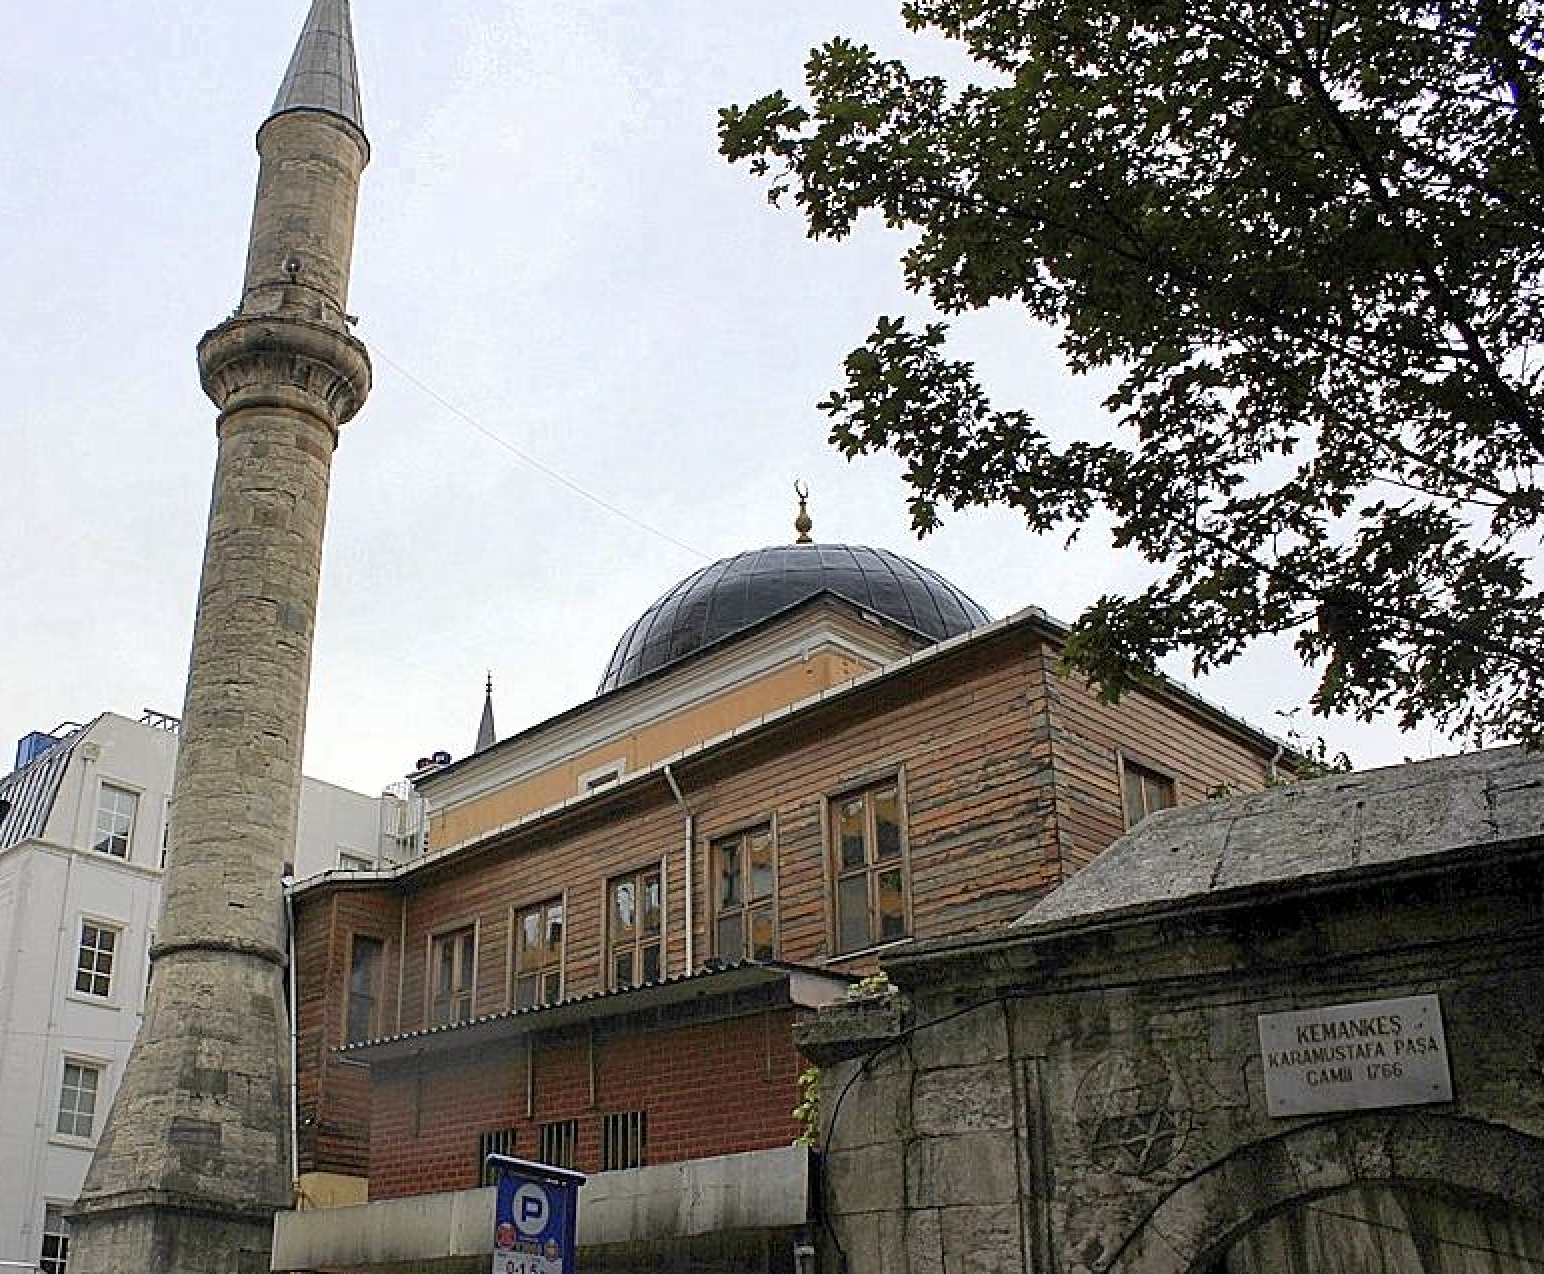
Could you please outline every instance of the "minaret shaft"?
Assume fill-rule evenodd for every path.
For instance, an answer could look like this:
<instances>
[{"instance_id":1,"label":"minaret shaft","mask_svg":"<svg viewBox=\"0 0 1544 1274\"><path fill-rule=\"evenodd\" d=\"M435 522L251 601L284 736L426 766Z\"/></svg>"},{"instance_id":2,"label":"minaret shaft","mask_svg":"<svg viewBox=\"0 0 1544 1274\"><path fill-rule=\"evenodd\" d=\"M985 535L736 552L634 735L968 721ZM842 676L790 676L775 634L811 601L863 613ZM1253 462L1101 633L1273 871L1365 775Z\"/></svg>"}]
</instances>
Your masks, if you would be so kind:
<instances>
[{"instance_id":1,"label":"minaret shaft","mask_svg":"<svg viewBox=\"0 0 1544 1274\"><path fill-rule=\"evenodd\" d=\"M203 386L220 409L216 466L184 711L163 899L146 1013L75 1211L71 1274L238 1274L266 1269L273 1213L292 1202L286 943L281 875L294 854L306 709L331 461L340 426L357 412L370 388L370 362L344 318L359 180L370 151L356 116L305 98L305 85L326 85L340 46L353 61L346 0L316 0L281 96L284 107L259 130L260 173L242 301L235 315L199 342ZM325 59L307 43L330 40Z\"/></svg>"}]
</instances>

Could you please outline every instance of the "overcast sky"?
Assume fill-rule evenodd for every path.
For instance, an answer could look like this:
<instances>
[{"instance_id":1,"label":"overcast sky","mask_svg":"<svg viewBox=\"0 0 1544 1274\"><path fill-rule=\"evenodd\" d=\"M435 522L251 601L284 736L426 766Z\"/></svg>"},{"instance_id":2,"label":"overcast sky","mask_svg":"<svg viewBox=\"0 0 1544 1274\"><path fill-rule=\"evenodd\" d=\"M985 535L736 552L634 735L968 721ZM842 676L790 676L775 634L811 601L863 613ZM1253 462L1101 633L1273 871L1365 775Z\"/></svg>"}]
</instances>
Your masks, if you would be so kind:
<instances>
[{"instance_id":1,"label":"overcast sky","mask_svg":"<svg viewBox=\"0 0 1544 1274\"><path fill-rule=\"evenodd\" d=\"M941 571L999 617L1033 603L1068 619L1102 592L1139 583L1144 569L1090 534L1073 546L1031 536L1007 513L960 515L920 544L910 535L898 465L887 457L848 464L827 444L828 423L814 408L878 313L926 313L898 280L902 238L873 226L844 244L808 242L797 214L768 208L761 185L716 155L716 108L779 87L797 91L808 48L841 32L942 70L963 69L952 49L904 32L893 0L784 0L768 5L706 0L568 0L555 4L358 0L355 21L373 162L365 175L351 305L376 365L375 391L336 455L308 726L307 772L372 792L439 747L462 756L474 740L485 671L493 671L499 733L509 734L589 697L622 630L680 577L721 556L792 538L794 478L811 486L816 539L886 546ZM102 711L180 710L215 444L213 408L199 389L193 346L237 301L256 169L253 134L267 112L307 8L307 1L55 0L14 8L0 50L0 254L0 380L7 392L0 484L0 742ZM1007 307L957 324L957 352L977 359L995 392L1062 430L1099 430L1099 386L1064 373L1051 334ZM1208 697L1276 734L1312 683L1279 648L1248 659L1199 686ZM1365 766L1449 749L1436 735L1318 720L1304 723Z\"/></svg>"}]
</instances>

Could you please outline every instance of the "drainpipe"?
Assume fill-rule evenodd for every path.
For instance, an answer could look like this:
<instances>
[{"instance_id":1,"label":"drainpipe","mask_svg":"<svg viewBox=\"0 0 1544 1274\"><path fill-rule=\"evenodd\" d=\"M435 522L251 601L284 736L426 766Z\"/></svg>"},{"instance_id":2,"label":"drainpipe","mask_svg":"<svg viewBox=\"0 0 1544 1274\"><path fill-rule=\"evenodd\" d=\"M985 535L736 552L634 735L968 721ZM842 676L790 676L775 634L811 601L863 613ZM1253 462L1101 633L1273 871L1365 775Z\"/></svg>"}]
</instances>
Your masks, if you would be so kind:
<instances>
[{"instance_id":1,"label":"drainpipe","mask_svg":"<svg viewBox=\"0 0 1544 1274\"><path fill-rule=\"evenodd\" d=\"M1285 744L1278 742L1274 753L1270 758L1267 765L1268 783L1273 786L1279 781L1278 764L1284 755Z\"/></svg>"},{"instance_id":2,"label":"drainpipe","mask_svg":"<svg viewBox=\"0 0 1544 1274\"><path fill-rule=\"evenodd\" d=\"M663 768L664 775L675 799L685 815L684 851L685 855L685 973L689 975L695 969L694 944L694 883L695 879L694 858L694 814L684 797L670 765L666 764Z\"/></svg>"},{"instance_id":3,"label":"drainpipe","mask_svg":"<svg viewBox=\"0 0 1544 1274\"><path fill-rule=\"evenodd\" d=\"M292 1189L292 1206L297 1206L299 1199L298 1105L298 1025L295 928L292 892L294 877L286 877L282 882L286 928L287 967L286 974L289 1014L289 1060L290 1064L289 1093L290 1160Z\"/></svg>"}]
</instances>

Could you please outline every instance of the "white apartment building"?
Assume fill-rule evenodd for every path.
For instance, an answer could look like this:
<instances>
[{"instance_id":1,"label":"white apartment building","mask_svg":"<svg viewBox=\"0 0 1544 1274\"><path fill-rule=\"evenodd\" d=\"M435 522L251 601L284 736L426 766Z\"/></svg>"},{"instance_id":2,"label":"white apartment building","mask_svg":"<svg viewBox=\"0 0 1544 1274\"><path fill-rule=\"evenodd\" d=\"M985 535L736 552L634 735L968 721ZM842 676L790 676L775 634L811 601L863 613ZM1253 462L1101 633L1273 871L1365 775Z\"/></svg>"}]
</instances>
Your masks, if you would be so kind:
<instances>
[{"instance_id":1,"label":"white apartment building","mask_svg":"<svg viewBox=\"0 0 1544 1274\"><path fill-rule=\"evenodd\" d=\"M69 1247L64 1213L78 1193L142 1014L160 894L177 740L177 720L149 711L138 721L107 712L88 723L22 739L16 771L0 779L0 1274L33 1269L65 1274ZM411 804L392 794L371 797L308 778L303 783L295 876L304 877L330 870L367 870L415 852L418 842Z\"/></svg>"}]
</instances>

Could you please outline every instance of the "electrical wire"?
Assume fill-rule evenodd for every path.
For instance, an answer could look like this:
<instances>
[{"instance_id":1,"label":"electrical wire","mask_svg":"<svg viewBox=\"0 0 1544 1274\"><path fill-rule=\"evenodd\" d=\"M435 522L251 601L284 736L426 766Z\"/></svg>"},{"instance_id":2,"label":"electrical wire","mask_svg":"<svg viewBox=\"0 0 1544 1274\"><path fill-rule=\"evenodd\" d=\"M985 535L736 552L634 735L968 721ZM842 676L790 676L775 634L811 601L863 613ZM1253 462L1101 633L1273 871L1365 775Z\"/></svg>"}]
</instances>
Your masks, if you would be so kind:
<instances>
[{"instance_id":1,"label":"electrical wire","mask_svg":"<svg viewBox=\"0 0 1544 1274\"><path fill-rule=\"evenodd\" d=\"M531 468L575 494L643 531L675 546L705 562L713 560L707 553L630 513L626 510L587 489L486 426L384 352L372 341L372 357L389 367L405 380L447 411Z\"/></svg>"}]
</instances>

